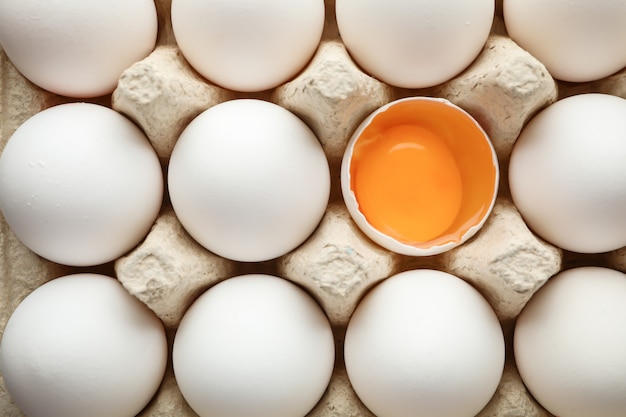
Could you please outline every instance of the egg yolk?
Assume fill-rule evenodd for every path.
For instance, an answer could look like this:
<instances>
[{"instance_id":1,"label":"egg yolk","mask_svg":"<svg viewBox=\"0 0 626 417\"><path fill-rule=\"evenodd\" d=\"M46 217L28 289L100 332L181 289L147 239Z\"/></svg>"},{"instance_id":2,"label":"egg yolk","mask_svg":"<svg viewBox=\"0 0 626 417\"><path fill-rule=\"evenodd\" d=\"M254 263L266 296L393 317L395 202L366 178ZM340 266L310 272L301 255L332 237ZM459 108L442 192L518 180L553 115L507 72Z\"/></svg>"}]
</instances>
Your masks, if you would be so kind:
<instances>
[{"instance_id":1,"label":"egg yolk","mask_svg":"<svg viewBox=\"0 0 626 417\"><path fill-rule=\"evenodd\" d=\"M391 127L379 133L354 151L351 168L352 189L359 204L359 208L372 226L381 232L405 243L425 242L441 235L451 226L460 210L462 201L462 180L460 171L454 156L444 141L431 131L419 125L407 124Z\"/></svg>"}]
</instances>

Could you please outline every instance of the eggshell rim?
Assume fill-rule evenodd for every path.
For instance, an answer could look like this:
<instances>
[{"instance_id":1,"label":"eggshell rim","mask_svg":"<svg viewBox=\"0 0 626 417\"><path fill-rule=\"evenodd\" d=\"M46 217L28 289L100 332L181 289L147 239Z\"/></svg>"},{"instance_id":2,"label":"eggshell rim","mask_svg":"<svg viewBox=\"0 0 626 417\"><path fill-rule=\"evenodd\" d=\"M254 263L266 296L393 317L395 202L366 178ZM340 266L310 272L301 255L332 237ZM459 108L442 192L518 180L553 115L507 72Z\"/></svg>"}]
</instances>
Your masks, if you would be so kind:
<instances>
[{"instance_id":1,"label":"eggshell rim","mask_svg":"<svg viewBox=\"0 0 626 417\"><path fill-rule=\"evenodd\" d=\"M399 254L411 256L428 256L440 254L459 246L475 235L482 227L491 213L497 197L500 178L499 164L495 150L488 135L479 123L465 110L445 98L422 96L415 96L394 100L378 108L363 120L355 130L349 140L341 162L341 189L345 204L353 220L365 235L384 248ZM371 225L361 211L355 194L350 185L350 167L355 143L365 129L373 119L388 110L394 105L408 101L427 101L434 102L449 106L467 117L481 133L491 152L494 171L494 182L493 195L488 208L478 222L472 226L458 239L439 245L422 248L401 242L379 231Z\"/></svg>"}]
</instances>

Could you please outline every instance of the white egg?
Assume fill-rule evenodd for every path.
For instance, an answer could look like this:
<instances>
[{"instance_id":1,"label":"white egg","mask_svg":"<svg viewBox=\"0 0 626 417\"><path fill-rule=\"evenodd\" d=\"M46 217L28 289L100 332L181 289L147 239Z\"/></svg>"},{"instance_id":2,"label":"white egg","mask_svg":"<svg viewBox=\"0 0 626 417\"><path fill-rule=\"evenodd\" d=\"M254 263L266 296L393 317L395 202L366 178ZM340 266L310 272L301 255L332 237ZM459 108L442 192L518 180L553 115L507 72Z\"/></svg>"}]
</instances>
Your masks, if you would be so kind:
<instances>
[{"instance_id":1,"label":"white egg","mask_svg":"<svg viewBox=\"0 0 626 417\"><path fill-rule=\"evenodd\" d=\"M176 378L184 398L200 417L226 416L234 417L304 417L320 399L330 380L334 364L334 341L330 324L318 304L302 289L284 279L267 275L245 275L228 279L212 287L197 299L183 317L174 339L173 364Z\"/></svg>"},{"instance_id":2,"label":"white egg","mask_svg":"<svg viewBox=\"0 0 626 417\"><path fill-rule=\"evenodd\" d=\"M359 228L376 243L390 251L411 256L429 256L441 253L463 244L480 230L489 216L495 202L499 181L499 169L497 157L489 138L477 121L461 108L444 99L427 97L411 97L393 101L372 112L357 128L347 144L341 167L341 189L348 211Z\"/></svg>"},{"instance_id":3,"label":"white egg","mask_svg":"<svg viewBox=\"0 0 626 417\"><path fill-rule=\"evenodd\" d=\"M28 417L132 417L141 411L157 390L163 377L167 360L167 341L163 325L150 310L127 292L117 280L102 275L88 274L76 274L55 279L37 288L20 303L9 319L0 343L0 370L11 399Z\"/></svg>"},{"instance_id":4,"label":"white egg","mask_svg":"<svg viewBox=\"0 0 626 417\"><path fill-rule=\"evenodd\" d=\"M423 0L393 0L389 1L367 0L336 0L336 18L341 38L353 58L367 73L391 85L406 88L420 88L433 86L451 79L468 67L481 51L490 32L494 16L495 4L494 0L441 0L437 1Z\"/></svg>"},{"instance_id":5,"label":"white egg","mask_svg":"<svg viewBox=\"0 0 626 417\"><path fill-rule=\"evenodd\" d=\"M560 100L545 109L532 119L521 133L512 151L509 168L509 185L513 200L529 227L547 241L566 250L584 253L596 253L614 250L626 246L626 120L626 100L615 96L591 93L573 96Z\"/></svg>"},{"instance_id":6,"label":"white egg","mask_svg":"<svg viewBox=\"0 0 626 417\"><path fill-rule=\"evenodd\" d=\"M72 0L2 0L0 4L0 43L10 60L25 77L40 87L60 95L75 97L94 97L108 94L113 91L122 72L134 63L144 58L154 49L158 29L156 8L153 0L110 0L103 2Z\"/></svg>"},{"instance_id":7,"label":"white egg","mask_svg":"<svg viewBox=\"0 0 626 417\"><path fill-rule=\"evenodd\" d=\"M95 265L111 261L127 252L143 239L152 225L161 207L163 192L163 174L157 155L140 129L120 114L106 107L84 103L73 103L55 106L36 114L19 127L10 139L0 156L0 208L8 224L19 240L38 255L58 263L76 266Z\"/></svg>"},{"instance_id":8,"label":"white egg","mask_svg":"<svg viewBox=\"0 0 626 417\"><path fill-rule=\"evenodd\" d=\"M322 148L315 135L298 117L277 105L262 100L243 99L224 102L209 109L193 120L183 132L175 146L169 163L168 184L173 208L181 223L193 238L215 254L238 261L257 262L272 259L291 251L307 239L317 226L323 215L329 198L330 188L329 166Z\"/></svg>"},{"instance_id":9,"label":"white egg","mask_svg":"<svg viewBox=\"0 0 626 417\"><path fill-rule=\"evenodd\" d=\"M325 17L324 0L281 0L261 1L239 0L173 0L171 7L172 24L177 43L186 59L201 75L220 86L237 91L259 91L273 88L295 76L308 62L316 50L321 38Z\"/></svg>"},{"instance_id":10,"label":"white egg","mask_svg":"<svg viewBox=\"0 0 626 417\"><path fill-rule=\"evenodd\" d=\"M358 305L347 327L344 350L346 369L352 386L363 403L378 417L435 416L475 416L488 402L495 392L502 375L505 357L505 348L503 334L496 315L485 299L465 281L444 272L432 270L412 270L392 276L373 288Z\"/></svg>"},{"instance_id":11,"label":"white egg","mask_svg":"<svg viewBox=\"0 0 626 417\"><path fill-rule=\"evenodd\" d=\"M591 0L505 0L503 4L503 13L507 31L511 38L545 65L553 77L561 80L573 82L583 82L596 80L611 75L626 66L626 3L622 0L605 0L601 1Z\"/></svg>"},{"instance_id":12,"label":"white egg","mask_svg":"<svg viewBox=\"0 0 626 417\"><path fill-rule=\"evenodd\" d=\"M626 274L611 269L596 267L580 267L567 270L550 279L531 299L519 316L515 327L514 344L515 359L522 379L536 400L551 413L563 417L623 417L626 409L626 334L623 330L626 319Z\"/></svg>"}]
</instances>

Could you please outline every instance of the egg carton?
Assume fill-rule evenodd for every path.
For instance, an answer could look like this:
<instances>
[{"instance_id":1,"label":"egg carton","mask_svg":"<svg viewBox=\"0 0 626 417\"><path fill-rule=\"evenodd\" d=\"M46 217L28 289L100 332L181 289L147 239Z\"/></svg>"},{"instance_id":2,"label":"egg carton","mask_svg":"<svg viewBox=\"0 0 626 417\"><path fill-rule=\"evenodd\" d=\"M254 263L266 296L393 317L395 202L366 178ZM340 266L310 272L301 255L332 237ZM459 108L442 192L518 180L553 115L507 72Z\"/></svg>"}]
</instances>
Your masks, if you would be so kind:
<instances>
[{"instance_id":1,"label":"egg carton","mask_svg":"<svg viewBox=\"0 0 626 417\"><path fill-rule=\"evenodd\" d=\"M334 330L337 348L335 369L327 391L308 417L344 417L373 416L352 391L343 362L342 346L347 324L358 302L370 288L395 273L418 268L434 268L459 276L478 289L491 304L503 327L508 355L498 391L478 416L551 416L530 396L517 372L512 353L512 336L515 319L534 293L551 277L567 267L589 265L606 266L626 272L626 247L606 254L582 255L564 251L545 242L531 232L512 202L506 181L509 156L519 133L534 114L562 97L587 92L601 92L626 98L626 71L590 83L565 83L552 79L544 65L512 41L506 34L499 0L491 33L480 55L464 72L448 82L431 88L411 90L391 87L364 73L352 60L338 34L334 14L334 0L326 0L326 23L322 40L313 59L293 80L263 93L241 93L222 89L201 78L187 63L176 45L169 19L170 0L156 0L160 26L157 47L148 57L125 70L113 94L88 101L113 108L136 122L149 138L165 167L178 136L194 117L215 104L237 98L256 98L274 102L299 116L317 135L328 158L332 179L330 200L322 221L309 239L293 251L274 260L258 263L235 262L212 254L195 242L180 225L167 198L156 222L143 242L128 254L108 264L90 268L74 268L45 261L23 246L0 217L0 336L13 310L35 288L56 277L78 272L97 272L117 277L126 289L155 312L167 329L171 348L176 328L189 305L210 286L229 277L249 273L269 273L288 279L306 289L324 309ZM500 163L501 181L494 209L480 232L466 243L439 256L413 257L391 253L369 240L352 222L342 198L339 182L341 158L352 131L371 112L394 99L413 96L444 97L468 112L480 123L491 139ZM75 100L45 92L24 79L0 50L0 150L23 121L47 107ZM170 361L160 390L139 416L197 416L184 400L176 384ZM0 414L7 417L22 416L10 399L0 377Z\"/></svg>"}]
</instances>

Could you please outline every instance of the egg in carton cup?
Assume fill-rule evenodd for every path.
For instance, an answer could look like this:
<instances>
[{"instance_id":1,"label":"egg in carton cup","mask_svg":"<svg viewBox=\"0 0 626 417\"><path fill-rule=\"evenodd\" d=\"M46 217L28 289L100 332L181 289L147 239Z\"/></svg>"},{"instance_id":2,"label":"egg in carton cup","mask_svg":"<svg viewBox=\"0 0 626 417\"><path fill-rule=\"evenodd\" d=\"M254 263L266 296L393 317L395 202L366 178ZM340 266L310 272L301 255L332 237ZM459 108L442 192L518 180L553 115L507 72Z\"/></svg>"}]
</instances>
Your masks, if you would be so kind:
<instances>
[{"instance_id":1,"label":"egg in carton cup","mask_svg":"<svg viewBox=\"0 0 626 417\"><path fill-rule=\"evenodd\" d=\"M446 37L432 38L436 25L360 25L358 21L409 22L409 12L393 16L394 8L374 2L310 1L292 9L294 18L284 27L299 36L272 38L271 42L284 42L295 62L280 78L276 67L282 59L267 60L261 39L246 37L277 9L259 4L235 11L224 2L204 2L205 9L193 12L193 1L157 1L153 16L151 2L134 2L141 18L123 28L142 30L137 22L145 21L151 45L116 69L119 73L106 92L75 93L36 85L8 42L2 38L0 92L2 104L0 137L2 148L8 152L7 142L33 116L80 100L124 116L139 128L151 146L152 162L161 161L162 186L156 188L154 208L132 244L128 243L107 259L73 262L67 258L50 259L25 245L18 227L9 227L9 216L1 221L0 289L2 334L10 317L29 294L42 294L53 283L60 285L80 272L112 286L113 301L150 317L160 343L165 344L154 367L143 366L158 374L151 377L150 389L130 395L135 402L118 415L164 416L194 416L224 411L230 415L384 416L428 410L428 414L441 411L442 406L454 415L551 415L547 410L562 410L559 398L568 398L567 391L554 393L547 376L535 382L528 374L523 381L514 358L517 352L536 352L518 363L527 369L540 356L542 339L574 324L565 313L555 316L544 329L533 327L529 317L551 307L565 312L577 306L559 304L560 286L578 294L578 306L595 290L584 287L591 279L579 281L558 273L580 266L603 268L582 270L612 287L617 307L623 279L616 270L626 270L620 237L625 232L617 226L615 244L583 254L578 247L549 244L522 210L515 191L517 178L509 184L509 161L521 132L535 115L566 96L594 92L613 97L626 95L624 75L616 68L592 81L563 81L549 70L548 60L506 33L503 17L524 15L515 1L415 3L423 15L443 18L441 27L455 27L445 16L454 16L455 8L466 20ZM421 99L443 102L462 110L486 137L498 181L485 204L489 207L477 230L453 248L431 253L405 253L375 243L353 218L354 212L342 195L341 182L346 176L340 168L351 137L367 117L394 103ZM269 240L255 242L254 225L225 219L210 227L231 226L214 244L193 231L202 205L184 221L180 206L198 204L199 190L185 189L185 198L172 194L222 163L221 179L211 193L217 195L241 186L236 175L268 175L267 167L277 167L277 174L267 181L285 183L273 191L262 187L242 187L249 198L243 206L223 195L222 212L235 218L242 206L255 220L285 208L290 201L301 199L303 206L292 208L302 219L291 218L286 210L271 228L276 241L286 241L276 250ZM186 164L203 150L176 151L179 137L198 121L199 115L235 104L252 103L247 118L235 108L230 117L243 138L268 127L262 124L275 114L292 121L269 123L268 138L246 160L238 161L248 170L217 159L207 166ZM418 47L448 50L445 43L463 39L465 56L447 55L459 60L449 72L421 65L424 73L386 74L403 66L393 59L412 59L399 43L388 49L376 49L376 32L418 40ZM213 61L223 63L223 74L235 80L220 80L221 74L206 72L200 39L213 29L238 29L241 37L230 35L235 49L214 51ZM308 176L316 181L301 182L307 158L287 166L279 150L296 145L276 142L284 122L299 126L289 134L321 158ZM0 389L0 409L4 415L22 415L16 404L33 402ZM76 145L54 147L22 168L34 172L56 152L66 159ZM80 382L81 369L73 369L75 393L86 388L90 396L105 398L117 391L90 388ZM47 336L68 342L69 316L52 324ZM65 292L68 307L77 302L86 312L95 307L88 297ZM91 320L120 320L115 326L139 325L119 310L113 318L101 313ZM15 23L18 2L4 2L1 16ZM48 239L50 247L62 247L67 230L56 230ZM40 195L29 190L20 198L34 211L33 204L43 204ZM54 317L51 298L37 310L41 320ZM531 309L523 310L534 294L544 286L557 296L539 296ZM108 5L97 12L104 26L107 14L131 3ZM410 386L428 387L432 395L416 401ZM424 361L411 372L403 372L404 380L389 370ZM234 290L240 282L255 282L246 297ZM592 410L613 416L592 398L579 397L593 406ZM525 328L514 344L513 332L518 315ZM238 153L233 140L212 151ZM34 342L12 352L47 351ZM92 339L104 344L116 340L98 331ZM264 291L277 297L269 305L258 304ZM255 56L271 68L241 64ZM431 334L415 324L416 317L426 317ZM133 198L147 202L136 192L120 199L136 207ZM212 26L197 23L211 7ZM182 178L159 197L170 176ZM412 357L410 346L435 349ZM251 25L228 25L228 19L243 18ZM3 370L4 384L20 378ZM167 169L178 152L180 160L174 172ZM473 380L467 396L458 396L467 387L462 378ZM605 378L603 392L620 383ZM218 349L202 360L197 350ZM387 392L379 388L396 381L398 388ZM289 402L272 396L289 391ZM84 188L85 196L107 187ZM52 13L52 9L30 9L32 13ZM63 399L63 385L51 401ZM62 59L69 51L47 53ZM103 35L103 26L93 27L94 34ZM210 330L202 337L194 326ZM211 364L204 359L231 358ZM260 117L261 106L273 115ZM80 256L80 246L66 256ZM483 363L472 352L486 354ZM554 286L544 285L559 274ZM479 385L472 375L485 377ZM367 57L388 54L384 60ZM281 230L288 218L294 224ZM31 320L37 314L19 313ZM219 134L227 138L231 126ZM410 285L427 285L416 291ZM61 366L58 376L70 370Z\"/></svg>"}]
</instances>

